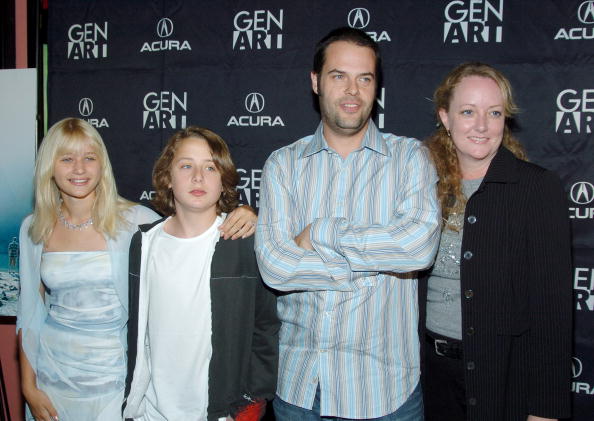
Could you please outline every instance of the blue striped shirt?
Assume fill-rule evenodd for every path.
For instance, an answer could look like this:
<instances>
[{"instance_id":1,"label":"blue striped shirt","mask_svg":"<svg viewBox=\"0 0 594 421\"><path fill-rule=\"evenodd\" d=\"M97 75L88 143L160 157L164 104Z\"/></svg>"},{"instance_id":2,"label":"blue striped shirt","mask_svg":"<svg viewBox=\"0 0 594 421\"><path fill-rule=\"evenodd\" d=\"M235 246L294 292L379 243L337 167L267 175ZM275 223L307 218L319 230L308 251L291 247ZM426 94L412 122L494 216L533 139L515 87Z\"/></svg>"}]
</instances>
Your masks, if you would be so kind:
<instances>
[{"instance_id":1,"label":"blue striped shirt","mask_svg":"<svg viewBox=\"0 0 594 421\"><path fill-rule=\"evenodd\" d=\"M435 192L436 176L426 149L418 140L380 133L371 120L360 148L343 158L326 144L320 124L315 134L273 152L266 162L262 177L259 220L256 235L256 254L263 279L271 287L285 293L278 298L278 310L281 321L278 397L291 404L311 409L318 384L321 392L321 415L348 418L376 418L393 412L402 406L419 381L419 344L417 330L418 309L416 271L431 266L438 245L440 212ZM297 246L293 239L310 223L310 238L315 251L308 251Z\"/></svg>"}]
</instances>

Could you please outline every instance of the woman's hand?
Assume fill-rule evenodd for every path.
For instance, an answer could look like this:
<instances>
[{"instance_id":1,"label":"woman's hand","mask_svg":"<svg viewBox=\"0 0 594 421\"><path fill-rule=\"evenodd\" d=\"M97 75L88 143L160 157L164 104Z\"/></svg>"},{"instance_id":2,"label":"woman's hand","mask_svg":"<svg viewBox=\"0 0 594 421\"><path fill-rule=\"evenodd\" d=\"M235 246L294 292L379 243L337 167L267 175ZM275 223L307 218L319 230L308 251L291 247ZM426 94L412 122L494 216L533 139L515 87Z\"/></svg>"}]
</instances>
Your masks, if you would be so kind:
<instances>
[{"instance_id":1,"label":"woman's hand","mask_svg":"<svg viewBox=\"0 0 594 421\"><path fill-rule=\"evenodd\" d=\"M219 231L221 231L221 235L225 240L230 238L233 240L249 237L255 233L255 227L257 220L257 215L251 207L247 205L244 205L237 208L228 214L223 224L219 227Z\"/></svg>"},{"instance_id":2,"label":"woman's hand","mask_svg":"<svg viewBox=\"0 0 594 421\"><path fill-rule=\"evenodd\" d=\"M25 354L22 344L22 330L18 330L18 334L20 370L21 376L21 390L24 397L28 404L35 421L58 421L58 414L48 396L41 390L37 388L36 375ZM43 297L44 290L41 285L40 291Z\"/></svg>"},{"instance_id":3,"label":"woman's hand","mask_svg":"<svg viewBox=\"0 0 594 421\"><path fill-rule=\"evenodd\" d=\"M527 417L527 421L558 421L558 419L554 419L538 417L536 416L530 415Z\"/></svg>"},{"instance_id":4,"label":"woman's hand","mask_svg":"<svg viewBox=\"0 0 594 421\"><path fill-rule=\"evenodd\" d=\"M23 394L28 404L35 421L58 421L58 415L56 410L47 395L41 390L34 386L23 388Z\"/></svg>"}]
</instances>

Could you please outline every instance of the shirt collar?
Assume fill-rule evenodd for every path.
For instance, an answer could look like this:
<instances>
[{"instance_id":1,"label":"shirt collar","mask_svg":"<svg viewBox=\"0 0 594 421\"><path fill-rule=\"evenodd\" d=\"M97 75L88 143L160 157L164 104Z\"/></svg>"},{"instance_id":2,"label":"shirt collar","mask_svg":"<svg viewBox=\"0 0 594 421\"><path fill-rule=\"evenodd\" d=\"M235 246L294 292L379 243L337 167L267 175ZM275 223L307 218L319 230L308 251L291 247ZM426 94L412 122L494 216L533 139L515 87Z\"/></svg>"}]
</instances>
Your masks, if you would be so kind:
<instances>
[{"instance_id":1,"label":"shirt collar","mask_svg":"<svg viewBox=\"0 0 594 421\"><path fill-rule=\"evenodd\" d=\"M370 119L367 129L362 141L360 149L366 148L386 156L391 156L390 152L382 135L377 128L374 122ZM301 154L301 157L307 157L317 153L323 150L330 150L330 149L323 135L323 123L320 122L312 139L304 149Z\"/></svg>"}]
</instances>

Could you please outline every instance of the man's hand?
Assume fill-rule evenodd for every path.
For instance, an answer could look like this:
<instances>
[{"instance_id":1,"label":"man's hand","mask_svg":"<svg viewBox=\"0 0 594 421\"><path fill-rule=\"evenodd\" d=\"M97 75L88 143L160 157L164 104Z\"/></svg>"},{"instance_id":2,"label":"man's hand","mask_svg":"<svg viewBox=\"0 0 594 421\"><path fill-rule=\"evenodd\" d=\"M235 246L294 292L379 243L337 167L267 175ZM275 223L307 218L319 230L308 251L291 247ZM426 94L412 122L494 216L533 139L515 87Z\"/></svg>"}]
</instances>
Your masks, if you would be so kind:
<instances>
[{"instance_id":1,"label":"man's hand","mask_svg":"<svg viewBox=\"0 0 594 421\"><path fill-rule=\"evenodd\" d=\"M314 249L311 242L310 237L310 228L311 224L308 224L303 230L294 240L297 245L302 248L308 250L313 251Z\"/></svg>"},{"instance_id":2,"label":"man's hand","mask_svg":"<svg viewBox=\"0 0 594 421\"><path fill-rule=\"evenodd\" d=\"M527 418L527 421L558 421L558 419L554 419L538 417L538 416L529 415Z\"/></svg>"},{"instance_id":3,"label":"man's hand","mask_svg":"<svg viewBox=\"0 0 594 421\"><path fill-rule=\"evenodd\" d=\"M227 216L223 224L218 228L221 233L221 236L226 240L230 238L233 240L240 238L246 238L254 234L257 220L257 215L254 210L254 209L247 205L239 206L229 214Z\"/></svg>"}]
</instances>

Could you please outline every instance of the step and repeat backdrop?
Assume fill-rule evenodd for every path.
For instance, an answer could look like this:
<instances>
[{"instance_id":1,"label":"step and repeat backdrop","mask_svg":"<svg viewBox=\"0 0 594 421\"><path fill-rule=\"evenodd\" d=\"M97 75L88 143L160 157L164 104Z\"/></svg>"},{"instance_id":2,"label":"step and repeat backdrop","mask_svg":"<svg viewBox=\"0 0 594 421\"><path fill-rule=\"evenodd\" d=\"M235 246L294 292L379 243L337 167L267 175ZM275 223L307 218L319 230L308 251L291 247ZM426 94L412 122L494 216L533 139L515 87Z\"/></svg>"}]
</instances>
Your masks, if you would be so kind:
<instances>
[{"instance_id":1,"label":"step and repeat backdrop","mask_svg":"<svg viewBox=\"0 0 594 421\"><path fill-rule=\"evenodd\" d=\"M188 125L205 126L220 134L229 144L241 177L239 187L243 202L257 209L262 165L272 151L314 131L319 121L309 79L315 43L332 28L347 25L364 30L380 44L383 58L384 83L379 90L374 119L382 131L424 139L436 126L431 99L434 88L451 68L463 61L480 60L496 66L511 79L521 111L517 119L516 133L529 152L530 160L559 173L567 192L568 213L573 229L575 320L575 344L573 366L574 420L591 421L594 411L594 137L594 1L552 0L452 0L317 1L161 0L98 1L52 0L49 10L49 124L67 116L82 117L98 128L107 143L121 194L134 201L147 202L151 197L151 170L156 157L172 132Z\"/></svg>"}]
</instances>

